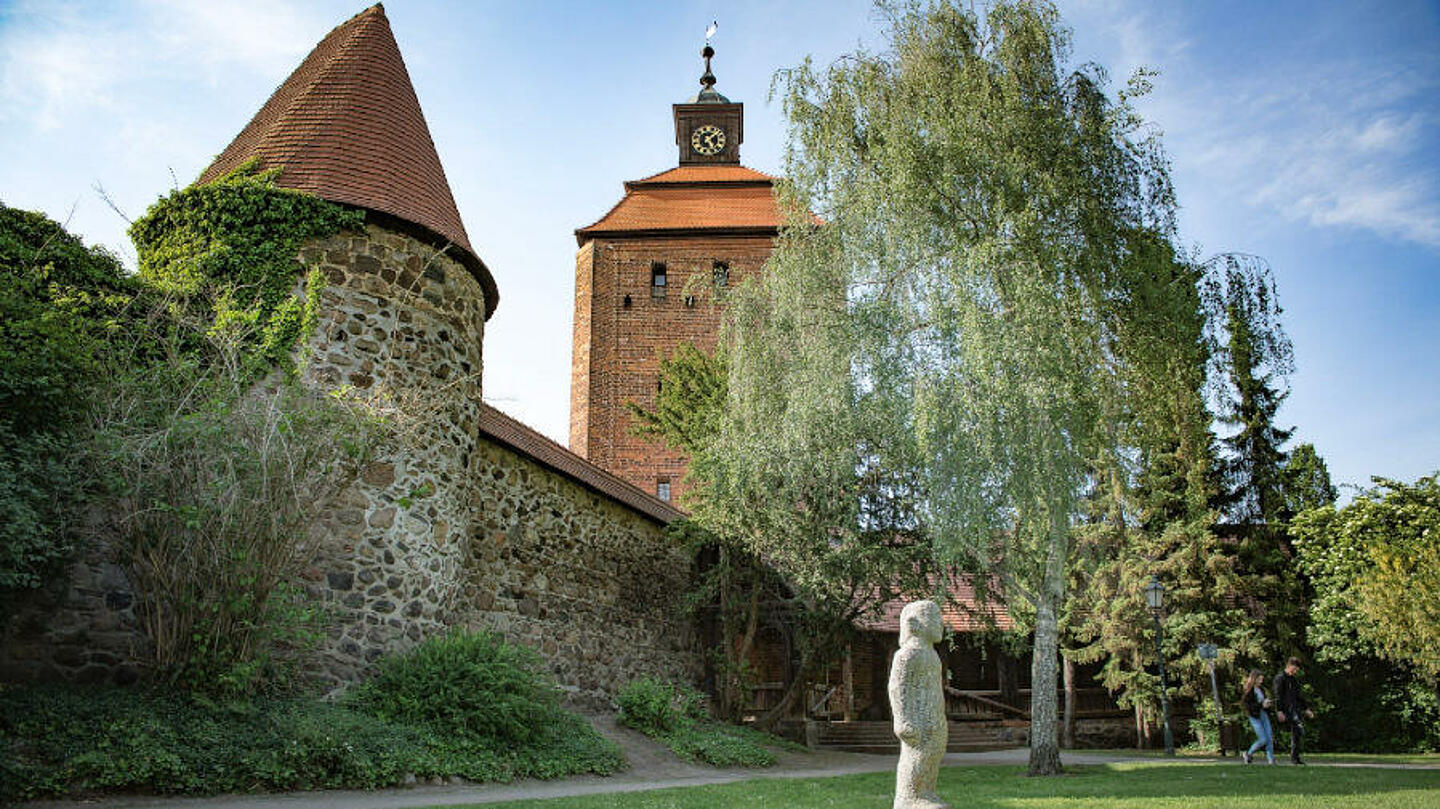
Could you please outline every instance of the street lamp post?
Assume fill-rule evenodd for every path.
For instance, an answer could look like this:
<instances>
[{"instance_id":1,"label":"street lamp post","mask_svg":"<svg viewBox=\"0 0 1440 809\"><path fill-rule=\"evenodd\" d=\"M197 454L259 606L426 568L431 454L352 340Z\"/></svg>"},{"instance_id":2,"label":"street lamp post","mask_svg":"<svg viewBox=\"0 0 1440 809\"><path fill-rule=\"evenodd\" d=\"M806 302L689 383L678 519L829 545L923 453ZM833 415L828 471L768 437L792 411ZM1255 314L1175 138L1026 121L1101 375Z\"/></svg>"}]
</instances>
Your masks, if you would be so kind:
<instances>
[{"instance_id":1,"label":"street lamp post","mask_svg":"<svg viewBox=\"0 0 1440 809\"><path fill-rule=\"evenodd\" d=\"M1174 756L1175 752L1167 690L1167 684L1163 646L1163 628L1161 620L1164 604L1165 587L1153 575L1145 590L1145 595L1148 606L1155 620L1157 655L1159 663L1160 685L1163 719L1163 733L1166 756Z\"/></svg>"},{"instance_id":2,"label":"street lamp post","mask_svg":"<svg viewBox=\"0 0 1440 809\"><path fill-rule=\"evenodd\" d=\"M1218 647L1211 643L1204 643L1199 645L1197 652L1199 657L1206 662L1212 683L1212 692L1215 709L1217 742L1221 758L1226 755L1223 727L1224 722L1215 665L1218 657Z\"/></svg>"}]
</instances>

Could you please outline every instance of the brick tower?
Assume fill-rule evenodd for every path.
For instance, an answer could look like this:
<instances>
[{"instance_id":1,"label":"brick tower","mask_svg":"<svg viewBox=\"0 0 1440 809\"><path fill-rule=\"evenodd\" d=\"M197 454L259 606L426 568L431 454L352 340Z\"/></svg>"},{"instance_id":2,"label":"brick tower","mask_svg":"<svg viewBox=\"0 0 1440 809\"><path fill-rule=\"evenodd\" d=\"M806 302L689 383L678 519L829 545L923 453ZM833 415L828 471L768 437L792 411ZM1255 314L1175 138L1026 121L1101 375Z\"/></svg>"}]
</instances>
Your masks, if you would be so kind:
<instances>
[{"instance_id":1,"label":"brick tower","mask_svg":"<svg viewBox=\"0 0 1440 809\"><path fill-rule=\"evenodd\" d=\"M659 362L683 340L710 352L715 348L726 287L758 272L770 253L783 218L773 195L773 177L740 165L739 147L743 136L743 106L717 93L710 63L715 51L707 44L702 52L705 64L700 93L687 102L672 105L679 166L646 178L625 182L623 198L599 220L578 230L571 391L570 450L661 499L679 497L688 460L683 452L631 433L633 421L623 405L628 401L652 409L659 387Z\"/></svg>"}]
</instances>

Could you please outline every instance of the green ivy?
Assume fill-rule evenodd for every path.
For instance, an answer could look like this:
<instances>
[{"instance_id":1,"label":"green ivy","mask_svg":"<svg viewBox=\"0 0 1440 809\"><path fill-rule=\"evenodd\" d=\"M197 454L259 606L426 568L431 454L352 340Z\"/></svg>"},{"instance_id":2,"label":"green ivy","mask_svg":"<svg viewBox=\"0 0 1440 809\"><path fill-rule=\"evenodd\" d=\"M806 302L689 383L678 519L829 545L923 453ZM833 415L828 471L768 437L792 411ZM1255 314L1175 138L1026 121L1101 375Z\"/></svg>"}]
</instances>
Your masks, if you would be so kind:
<instances>
[{"instance_id":1,"label":"green ivy","mask_svg":"<svg viewBox=\"0 0 1440 809\"><path fill-rule=\"evenodd\" d=\"M125 332L135 286L114 257L102 249L89 247L45 215L0 205L0 599L38 586L64 566L74 546L67 529L80 509L78 501L86 485L85 465L74 450L77 436L85 431L86 413L103 372L112 335Z\"/></svg>"},{"instance_id":2,"label":"green ivy","mask_svg":"<svg viewBox=\"0 0 1440 809\"><path fill-rule=\"evenodd\" d=\"M304 242L363 227L364 212L275 185L280 170L258 171L252 162L210 183L178 190L159 200L129 231L138 251L140 278L148 287L175 300L183 308L207 318L210 339L229 339L240 345L242 370L247 381L260 377L274 367L291 368L293 348L314 328L319 295L297 296L297 256ZM324 280L313 268L306 280L306 289L319 290Z\"/></svg>"}]
</instances>

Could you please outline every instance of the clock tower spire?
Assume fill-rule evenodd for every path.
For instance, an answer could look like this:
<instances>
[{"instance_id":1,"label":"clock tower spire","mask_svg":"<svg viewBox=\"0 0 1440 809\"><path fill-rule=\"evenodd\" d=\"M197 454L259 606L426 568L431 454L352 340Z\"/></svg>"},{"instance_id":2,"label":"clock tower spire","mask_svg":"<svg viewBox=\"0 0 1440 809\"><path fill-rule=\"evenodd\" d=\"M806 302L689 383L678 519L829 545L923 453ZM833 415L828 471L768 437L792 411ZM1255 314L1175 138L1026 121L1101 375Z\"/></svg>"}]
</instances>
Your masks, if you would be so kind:
<instances>
[{"instance_id":1,"label":"clock tower spire","mask_svg":"<svg viewBox=\"0 0 1440 809\"><path fill-rule=\"evenodd\" d=\"M715 90L716 78L712 71L711 61L716 53L708 39L701 53L706 68L700 79L701 91L690 101L672 105L680 165L728 164L737 166L740 162L739 146L743 138L743 104L730 102L726 97Z\"/></svg>"},{"instance_id":2,"label":"clock tower spire","mask_svg":"<svg viewBox=\"0 0 1440 809\"><path fill-rule=\"evenodd\" d=\"M673 356L680 343L692 344L708 354L716 349L729 288L759 274L785 221L774 195L774 177L740 165L743 107L717 92L711 65L715 52L706 41L700 92L688 101L673 105L679 165L641 179L624 182L624 196L596 221L575 231L577 242L571 389L570 451L662 500L684 496L689 459L683 451L637 431L629 404L653 411L660 395L660 358Z\"/></svg>"}]
</instances>

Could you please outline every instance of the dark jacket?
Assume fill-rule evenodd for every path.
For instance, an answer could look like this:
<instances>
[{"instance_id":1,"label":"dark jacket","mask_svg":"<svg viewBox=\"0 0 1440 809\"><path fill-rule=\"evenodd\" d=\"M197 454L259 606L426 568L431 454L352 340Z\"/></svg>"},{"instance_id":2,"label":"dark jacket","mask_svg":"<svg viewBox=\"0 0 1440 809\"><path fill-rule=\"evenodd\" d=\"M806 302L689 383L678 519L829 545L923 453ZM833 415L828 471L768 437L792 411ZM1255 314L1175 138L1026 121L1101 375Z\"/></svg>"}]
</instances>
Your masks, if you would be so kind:
<instances>
[{"instance_id":1,"label":"dark jacket","mask_svg":"<svg viewBox=\"0 0 1440 809\"><path fill-rule=\"evenodd\" d=\"M1292 716L1298 715L1309 708L1308 703L1303 696L1299 682L1295 677L1283 670L1274 677L1272 695L1273 703L1277 710L1285 714L1287 720Z\"/></svg>"},{"instance_id":2,"label":"dark jacket","mask_svg":"<svg viewBox=\"0 0 1440 809\"><path fill-rule=\"evenodd\" d=\"M1255 689L1249 689L1242 696L1242 704L1248 716L1258 719L1264 706L1262 704Z\"/></svg>"}]
</instances>

